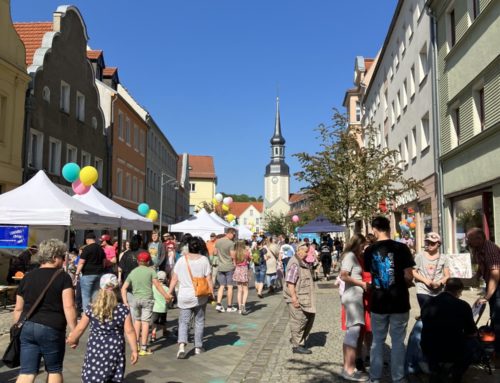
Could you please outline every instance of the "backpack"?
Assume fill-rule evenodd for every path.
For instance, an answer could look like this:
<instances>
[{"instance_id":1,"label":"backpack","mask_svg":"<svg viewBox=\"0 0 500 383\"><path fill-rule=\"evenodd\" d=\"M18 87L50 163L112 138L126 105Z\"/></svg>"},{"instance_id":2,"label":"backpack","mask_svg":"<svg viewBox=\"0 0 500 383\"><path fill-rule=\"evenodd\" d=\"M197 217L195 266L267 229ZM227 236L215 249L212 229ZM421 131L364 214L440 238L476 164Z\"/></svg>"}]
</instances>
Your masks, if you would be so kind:
<instances>
[{"instance_id":1,"label":"backpack","mask_svg":"<svg viewBox=\"0 0 500 383\"><path fill-rule=\"evenodd\" d=\"M258 249L254 249L251 254L251 258L253 263L256 265L260 265L261 259L260 255L260 251Z\"/></svg>"},{"instance_id":2,"label":"backpack","mask_svg":"<svg viewBox=\"0 0 500 383\"><path fill-rule=\"evenodd\" d=\"M321 256L322 258L325 257L331 256L331 250L329 246L326 243L322 245L320 249Z\"/></svg>"}]
</instances>

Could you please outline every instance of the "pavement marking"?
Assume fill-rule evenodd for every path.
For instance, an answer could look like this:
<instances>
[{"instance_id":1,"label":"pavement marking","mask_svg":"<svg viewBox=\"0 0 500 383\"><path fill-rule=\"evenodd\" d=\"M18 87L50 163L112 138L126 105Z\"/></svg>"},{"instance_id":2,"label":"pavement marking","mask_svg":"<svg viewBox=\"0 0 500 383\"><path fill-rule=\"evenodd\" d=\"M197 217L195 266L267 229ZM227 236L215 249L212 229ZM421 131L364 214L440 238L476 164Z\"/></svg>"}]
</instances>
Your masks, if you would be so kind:
<instances>
[{"instance_id":1,"label":"pavement marking","mask_svg":"<svg viewBox=\"0 0 500 383\"><path fill-rule=\"evenodd\" d=\"M207 382L210 383L224 383L227 381L221 378L214 378L216 379L212 379Z\"/></svg>"},{"instance_id":2,"label":"pavement marking","mask_svg":"<svg viewBox=\"0 0 500 383\"><path fill-rule=\"evenodd\" d=\"M255 323L246 323L245 326L246 328L251 329L257 329L258 327L259 326Z\"/></svg>"},{"instance_id":3,"label":"pavement marking","mask_svg":"<svg viewBox=\"0 0 500 383\"><path fill-rule=\"evenodd\" d=\"M236 341L231 345L236 346L242 346L246 345L246 341L244 341L240 339Z\"/></svg>"},{"instance_id":4,"label":"pavement marking","mask_svg":"<svg viewBox=\"0 0 500 383\"><path fill-rule=\"evenodd\" d=\"M229 325L229 329L232 330L236 330L238 329L238 325L234 324L230 324L232 325Z\"/></svg>"}]
</instances>

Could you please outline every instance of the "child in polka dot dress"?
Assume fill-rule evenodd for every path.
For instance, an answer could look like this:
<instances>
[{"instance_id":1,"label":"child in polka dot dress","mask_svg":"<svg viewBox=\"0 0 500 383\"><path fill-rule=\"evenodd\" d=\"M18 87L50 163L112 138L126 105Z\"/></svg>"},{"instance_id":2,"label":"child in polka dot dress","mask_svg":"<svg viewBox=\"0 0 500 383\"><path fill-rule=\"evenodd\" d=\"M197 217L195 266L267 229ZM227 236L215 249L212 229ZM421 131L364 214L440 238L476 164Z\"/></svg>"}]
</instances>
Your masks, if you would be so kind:
<instances>
[{"instance_id":1,"label":"child in polka dot dress","mask_svg":"<svg viewBox=\"0 0 500 383\"><path fill-rule=\"evenodd\" d=\"M129 308L117 301L118 280L114 274L106 274L101 277L99 293L94 303L88 306L76 328L68 335L67 342L72 348L76 347L80 338L90 323L91 328L82 371L82 383L99 382L123 382L125 370L125 335L132 351L131 363L135 364L138 358L137 341L130 314Z\"/></svg>"}]
</instances>

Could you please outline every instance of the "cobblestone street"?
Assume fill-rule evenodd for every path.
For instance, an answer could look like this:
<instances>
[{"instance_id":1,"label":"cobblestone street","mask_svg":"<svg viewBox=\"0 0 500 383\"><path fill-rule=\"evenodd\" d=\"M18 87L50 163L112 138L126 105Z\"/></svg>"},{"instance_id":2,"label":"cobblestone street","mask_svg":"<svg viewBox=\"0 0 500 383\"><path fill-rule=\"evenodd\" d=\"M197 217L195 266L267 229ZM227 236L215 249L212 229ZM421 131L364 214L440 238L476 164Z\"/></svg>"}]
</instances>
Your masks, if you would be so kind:
<instances>
[{"instance_id":1,"label":"cobblestone street","mask_svg":"<svg viewBox=\"0 0 500 383\"><path fill-rule=\"evenodd\" d=\"M188 358L184 360L175 359L177 349L174 337L162 338L153 345L154 355L141 358L135 366L127 366L126 382L135 383L172 383L183 382L232 383L243 382L247 383L268 382L298 383L341 382L340 371L342 364L342 349L343 333L339 327L340 303L338 293L332 282L319 282L318 294L318 311L308 344L313 353L309 355L301 355L293 354L289 343L288 312L280 292L259 301L252 289L250 296L250 304L251 314L245 317L234 313L218 314L212 305L207 308L207 319L205 333L205 347L207 352L199 356L194 356L191 343L188 348ZM82 340L80 347L75 351L67 349L65 363L65 382L78 383L86 341ZM498 382L500 378L500 371L496 371L493 376L475 368L469 370L464 382L474 382L489 383ZM0 370L0 383L14 382L18 369L10 370L1 365ZM11 312L4 312L0 316L1 326L6 329L11 320ZM416 300L413 298L409 329L413 326L415 317L418 313ZM169 330L175 326L178 310L170 310L169 315ZM467 290L462 297L467 301L472 303L478 294ZM0 336L0 351L7 345L8 336ZM410 382L427 382L426 377L411 377ZM40 376L36 382L42 382L44 377ZM482 323L488 317L486 311ZM414 290L410 296L415 297Z\"/></svg>"}]
</instances>

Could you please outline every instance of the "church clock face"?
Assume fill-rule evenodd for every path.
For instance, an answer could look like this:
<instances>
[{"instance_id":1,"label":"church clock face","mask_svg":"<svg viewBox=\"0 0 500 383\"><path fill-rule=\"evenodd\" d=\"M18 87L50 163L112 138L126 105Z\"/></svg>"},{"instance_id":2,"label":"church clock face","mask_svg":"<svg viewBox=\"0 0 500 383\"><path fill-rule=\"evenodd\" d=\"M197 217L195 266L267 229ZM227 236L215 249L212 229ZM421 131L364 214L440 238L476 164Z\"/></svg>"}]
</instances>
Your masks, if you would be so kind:
<instances>
[{"instance_id":1,"label":"church clock face","mask_svg":"<svg viewBox=\"0 0 500 383\"><path fill-rule=\"evenodd\" d=\"M273 184L276 184L278 182L278 178L276 177L272 177L271 181L272 181Z\"/></svg>"}]
</instances>

